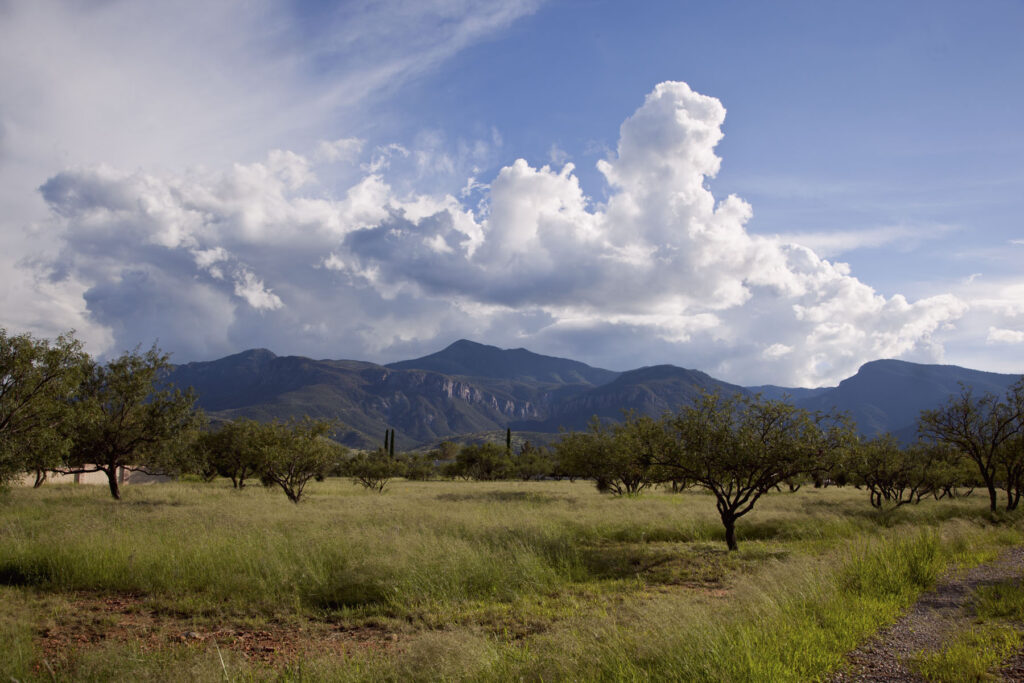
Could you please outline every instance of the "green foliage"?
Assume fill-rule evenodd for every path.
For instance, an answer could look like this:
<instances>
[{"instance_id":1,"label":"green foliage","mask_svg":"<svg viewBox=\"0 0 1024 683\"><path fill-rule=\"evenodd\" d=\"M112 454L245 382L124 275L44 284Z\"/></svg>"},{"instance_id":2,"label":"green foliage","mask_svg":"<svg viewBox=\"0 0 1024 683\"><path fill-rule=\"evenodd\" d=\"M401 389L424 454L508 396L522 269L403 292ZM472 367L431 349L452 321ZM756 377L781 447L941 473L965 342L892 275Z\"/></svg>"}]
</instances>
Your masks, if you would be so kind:
<instances>
[{"instance_id":1,"label":"green foliage","mask_svg":"<svg viewBox=\"0 0 1024 683\"><path fill-rule=\"evenodd\" d=\"M8 336L6 330L0 328L0 487L5 486L12 477L31 469L42 475L49 469L59 466L61 458L70 445L66 434L60 428L68 412L68 403L87 372L88 357L70 331L52 342L25 334Z\"/></svg>"},{"instance_id":2,"label":"green foliage","mask_svg":"<svg viewBox=\"0 0 1024 683\"><path fill-rule=\"evenodd\" d=\"M271 423L260 426L262 449L262 458L260 470L261 479L265 485L278 485L292 503L298 503L308 482L315 478L323 478L344 456L347 449L326 437L335 426L329 422L306 419L285 423Z\"/></svg>"},{"instance_id":3,"label":"green foliage","mask_svg":"<svg viewBox=\"0 0 1024 683\"><path fill-rule=\"evenodd\" d=\"M143 354L137 350L128 352L104 365L92 362L64 424L72 443L66 458L66 470L82 472L101 471L107 475L111 495L119 500L118 469L146 469L159 471L179 470L178 461L205 420L195 406L195 397L190 389L184 393L172 387L160 387L160 383L169 366L168 357L155 346Z\"/></svg>"},{"instance_id":4,"label":"green foliage","mask_svg":"<svg viewBox=\"0 0 1024 683\"><path fill-rule=\"evenodd\" d=\"M623 423L609 425L596 418L592 419L587 433L567 432L555 446L557 470L566 475L596 480L598 490L618 495L635 495L659 481L659 469L655 464L658 453L667 443L664 431L656 421L632 413L626 415Z\"/></svg>"},{"instance_id":5,"label":"green foliage","mask_svg":"<svg viewBox=\"0 0 1024 683\"><path fill-rule=\"evenodd\" d=\"M348 459L343 468L343 472L352 478L354 482L377 492L383 492L388 483L391 479L405 475L407 471L407 464L405 458L395 458L383 449L370 452L361 452Z\"/></svg>"},{"instance_id":6,"label":"green foliage","mask_svg":"<svg viewBox=\"0 0 1024 683\"><path fill-rule=\"evenodd\" d=\"M950 398L942 408L922 412L919 421L918 431L924 439L950 446L975 465L979 475L989 493L990 511L995 512L997 508L997 489L1001 487L1006 491L1006 510L1016 509L1024 488L1024 377L1008 390L1005 401L990 393L976 398L971 388L961 385L961 394Z\"/></svg>"},{"instance_id":7,"label":"green foliage","mask_svg":"<svg viewBox=\"0 0 1024 683\"><path fill-rule=\"evenodd\" d=\"M434 460L438 460L444 462L454 461L456 458L460 449L459 445L451 441L446 440L439 443L436 449L429 452Z\"/></svg>"},{"instance_id":8,"label":"green foliage","mask_svg":"<svg viewBox=\"0 0 1024 683\"><path fill-rule=\"evenodd\" d=\"M228 477L231 481L234 488L244 488L247 478L259 475L264 465L266 449L273 441L272 433L274 428L245 418L224 423L216 430L203 433L198 439L197 450L203 454L203 472Z\"/></svg>"},{"instance_id":9,"label":"green foliage","mask_svg":"<svg viewBox=\"0 0 1024 683\"><path fill-rule=\"evenodd\" d=\"M444 468L444 473L450 476L481 481L491 481L509 479L513 477L515 472L515 465L507 450L494 443L466 445L459 450L455 460Z\"/></svg>"},{"instance_id":10,"label":"green foliage","mask_svg":"<svg viewBox=\"0 0 1024 683\"><path fill-rule=\"evenodd\" d=\"M428 453L410 453L400 454L397 459L401 462L404 467L404 473L401 475L410 480L417 481L427 481L436 477L439 473L438 469L435 465L435 456L433 451Z\"/></svg>"},{"instance_id":11,"label":"green foliage","mask_svg":"<svg viewBox=\"0 0 1024 683\"><path fill-rule=\"evenodd\" d=\"M551 475L554 469L554 463L550 453L544 448L535 447L527 440L522 446L518 455L513 458L513 465L516 477L524 481L543 479Z\"/></svg>"},{"instance_id":12,"label":"green foliage","mask_svg":"<svg viewBox=\"0 0 1024 683\"><path fill-rule=\"evenodd\" d=\"M940 443L930 442L920 442L904 449L893 435L886 435L862 443L848 449L844 464L845 470L853 483L864 486L868 489L872 506L878 508L888 505L896 507L909 503L919 503L923 496L931 494L939 497L952 491L962 484L962 468L958 467L960 460L958 454Z\"/></svg>"},{"instance_id":13,"label":"green foliage","mask_svg":"<svg viewBox=\"0 0 1024 683\"><path fill-rule=\"evenodd\" d=\"M656 447L651 449L653 462L708 490L715 496L717 509L726 532L726 541L730 550L736 550L735 523L738 518L750 512L760 497L781 483L829 466L835 454L853 442L853 428L839 417L810 413L782 401L763 400L739 395L724 398L716 394L706 394L691 405L683 407L677 414L665 419L665 429L674 441L674 447Z\"/></svg>"}]
</instances>

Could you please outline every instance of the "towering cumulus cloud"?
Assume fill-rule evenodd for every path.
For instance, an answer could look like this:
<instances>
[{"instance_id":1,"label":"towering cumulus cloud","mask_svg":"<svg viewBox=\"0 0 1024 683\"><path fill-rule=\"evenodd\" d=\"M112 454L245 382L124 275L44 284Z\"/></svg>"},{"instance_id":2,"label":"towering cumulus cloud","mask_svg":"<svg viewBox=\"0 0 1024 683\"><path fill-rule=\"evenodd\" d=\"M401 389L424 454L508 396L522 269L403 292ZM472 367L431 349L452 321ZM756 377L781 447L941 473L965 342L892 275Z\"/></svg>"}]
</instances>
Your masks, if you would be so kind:
<instances>
[{"instance_id":1,"label":"towering cumulus cloud","mask_svg":"<svg viewBox=\"0 0 1024 683\"><path fill-rule=\"evenodd\" d=\"M158 336L189 353L212 353L255 343L313 354L339 349L372 354L397 344L430 348L436 336L447 342L453 333L553 350L584 343L593 356L623 367L657 359L703 368L727 378L813 385L834 381L868 359L906 355L935 358L942 352L931 335L964 313L965 305L950 294L909 302L899 294L887 299L851 275L845 264L826 261L805 247L747 233L752 207L734 195L717 202L706 182L720 169L715 151L726 112L719 100L694 92L683 82L660 83L622 127L616 154L598 164L610 188L607 203L593 203L582 191L572 165L534 167L522 158L497 172L482 203L472 210L452 196L397 195L386 178L386 165L370 162L362 179L337 198L325 195L310 160L290 152L273 152L265 163L237 166L223 174L158 177L96 168L71 170L54 177L41 188L67 245L52 267L54 277L86 282L89 311L126 343ZM201 321L187 336L172 319L186 314Z\"/></svg>"}]
</instances>

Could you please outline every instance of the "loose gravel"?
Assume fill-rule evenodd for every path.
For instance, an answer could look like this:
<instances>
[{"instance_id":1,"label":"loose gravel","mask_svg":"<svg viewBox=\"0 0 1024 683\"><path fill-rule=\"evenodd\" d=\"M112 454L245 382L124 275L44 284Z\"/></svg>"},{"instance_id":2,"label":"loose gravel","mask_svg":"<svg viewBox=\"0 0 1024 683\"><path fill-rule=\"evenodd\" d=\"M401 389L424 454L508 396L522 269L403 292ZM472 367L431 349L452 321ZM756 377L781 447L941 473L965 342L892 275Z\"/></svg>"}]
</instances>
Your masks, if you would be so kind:
<instances>
[{"instance_id":1,"label":"loose gravel","mask_svg":"<svg viewBox=\"0 0 1024 683\"><path fill-rule=\"evenodd\" d=\"M881 631L872 639L847 655L847 668L830 679L835 683L855 681L872 682L924 681L921 677L910 670L908 663L911 657L917 653L938 651L950 635L958 631L969 629L974 615L970 597L978 587L1020 578L1024 569L1024 547L1015 547L1004 552L997 560L974 567L969 570L951 573L942 578L936 587L922 595L894 625ZM999 673L1003 681L1024 681L1024 651L1011 658Z\"/></svg>"}]
</instances>

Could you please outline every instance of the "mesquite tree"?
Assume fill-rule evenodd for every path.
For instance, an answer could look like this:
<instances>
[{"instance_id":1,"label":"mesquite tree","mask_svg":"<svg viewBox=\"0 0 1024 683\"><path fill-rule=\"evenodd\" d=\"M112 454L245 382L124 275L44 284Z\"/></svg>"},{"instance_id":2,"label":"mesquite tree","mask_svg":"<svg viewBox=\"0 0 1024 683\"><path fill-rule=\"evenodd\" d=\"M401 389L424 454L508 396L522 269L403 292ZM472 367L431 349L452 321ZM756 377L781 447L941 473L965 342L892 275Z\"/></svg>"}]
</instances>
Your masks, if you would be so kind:
<instances>
[{"instance_id":1,"label":"mesquite tree","mask_svg":"<svg viewBox=\"0 0 1024 683\"><path fill-rule=\"evenodd\" d=\"M564 434L554 446L558 470L567 475L594 479L599 491L620 495L636 495L661 480L653 452L659 442L664 442L664 431L660 424L650 418L627 414L624 423L613 425L606 424L596 417L592 418L587 433L573 432Z\"/></svg>"},{"instance_id":2,"label":"mesquite tree","mask_svg":"<svg viewBox=\"0 0 1024 683\"><path fill-rule=\"evenodd\" d=\"M706 394L665 421L666 429L675 442L675 448L653 452L655 462L710 491L715 497L728 548L737 550L735 526L737 519L750 512L759 498L773 488L788 479L829 467L834 454L854 441L852 427L841 417L808 412L784 402L739 395L724 397L717 394Z\"/></svg>"},{"instance_id":3,"label":"mesquite tree","mask_svg":"<svg viewBox=\"0 0 1024 683\"><path fill-rule=\"evenodd\" d=\"M904 448L894 436L888 434L862 443L850 449L846 462L846 470L855 483L865 486L868 490L872 507L881 508L887 504L898 507L908 503L918 503L923 496L930 494L939 496L961 482L950 479L950 474L956 474L952 466L956 454L942 444L922 442Z\"/></svg>"},{"instance_id":4,"label":"mesquite tree","mask_svg":"<svg viewBox=\"0 0 1024 683\"><path fill-rule=\"evenodd\" d=\"M244 488L246 479L258 475L263 467L266 446L270 443L273 425L266 425L247 419L238 419L221 425L217 430L203 434L199 440L199 445L206 457L206 463L215 473L229 478L236 489Z\"/></svg>"},{"instance_id":5,"label":"mesquite tree","mask_svg":"<svg viewBox=\"0 0 1024 683\"><path fill-rule=\"evenodd\" d=\"M73 402L73 410L66 425L70 432L71 446L62 473L102 472L106 474L113 499L120 499L118 470L161 469L169 450L192 435L201 426L204 417L195 407L195 397L190 389L184 393L172 387L159 385L169 367L168 357L155 346L146 352L128 352L104 365L93 363Z\"/></svg>"},{"instance_id":6,"label":"mesquite tree","mask_svg":"<svg viewBox=\"0 0 1024 683\"><path fill-rule=\"evenodd\" d=\"M28 334L8 336L6 330L0 328L0 486L4 486L12 477L26 470L35 470L37 485L44 479L46 471L58 466L69 445L66 432L61 428L68 416L70 399L77 390L88 369L88 356L70 332L52 341L35 338Z\"/></svg>"},{"instance_id":7,"label":"mesquite tree","mask_svg":"<svg viewBox=\"0 0 1024 683\"><path fill-rule=\"evenodd\" d=\"M989 494L990 510L995 513L998 504L997 493L1000 483L1004 483L1007 494L1007 510L1015 509L1019 501L1020 482L1024 463L1024 455L1016 445L1024 431L1024 378L1011 388L1005 402L989 392L976 398L969 387L962 385L960 394L949 398L945 406L934 410L924 410L920 416L918 430L922 438L950 445L975 464Z\"/></svg>"},{"instance_id":8,"label":"mesquite tree","mask_svg":"<svg viewBox=\"0 0 1024 683\"><path fill-rule=\"evenodd\" d=\"M354 484L359 484L368 489L382 493L391 479L399 476L403 476L406 472L406 463L391 456L381 448L371 452L358 453L346 462L342 471L352 478Z\"/></svg>"},{"instance_id":9,"label":"mesquite tree","mask_svg":"<svg viewBox=\"0 0 1024 683\"><path fill-rule=\"evenodd\" d=\"M312 420L308 418L284 424L272 423L266 426L266 436L263 447L261 477L264 485L279 485L290 501L297 504L301 499L306 485L311 479L322 477L338 466L346 451L344 447L328 438L328 434L337 427L329 422Z\"/></svg>"}]
</instances>

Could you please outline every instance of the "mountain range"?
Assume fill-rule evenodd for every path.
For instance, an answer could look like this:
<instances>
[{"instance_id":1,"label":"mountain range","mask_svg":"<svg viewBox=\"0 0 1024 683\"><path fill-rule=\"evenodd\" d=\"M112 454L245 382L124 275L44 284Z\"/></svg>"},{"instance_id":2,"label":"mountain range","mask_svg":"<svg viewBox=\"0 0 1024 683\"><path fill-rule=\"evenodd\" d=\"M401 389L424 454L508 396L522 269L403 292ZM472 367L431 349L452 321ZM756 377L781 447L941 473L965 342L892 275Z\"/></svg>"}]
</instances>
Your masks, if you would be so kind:
<instances>
[{"instance_id":1,"label":"mountain range","mask_svg":"<svg viewBox=\"0 0 1024 683\"><path fill-rule=\"evenodd\" d=\"M560 429L584 429L592 416L618 420L626 409L657 417L695 399L701 392L758 393L767 398L785 398L799 406L814 410L848 411L862 435L891 432L905 440L913 440L919 411L939 406L964 383L979 392L1003 393L1020 376L985 372L947 365L925 365L893 360L868 362L853 376L832 387L809 389L772 386L743 387L720 381L700 371L665 364L621 372L595 368L578 361L541 355L524 349L502 349L461 339L435 354L385 365L349 360L317 360L296 356L278 356L265 349L254 349L209 362L195 362L173 367L168 381L180 387L194 387L201 405L216 421L241 417L265 420L306 416L337 420L346 426L339 439L354 448L373 448L382 442L385 429L395 429L397 447L404 450L428 446L443 440L482 432L511 430L555 435Z\"/></svg>"}]
</instances>

